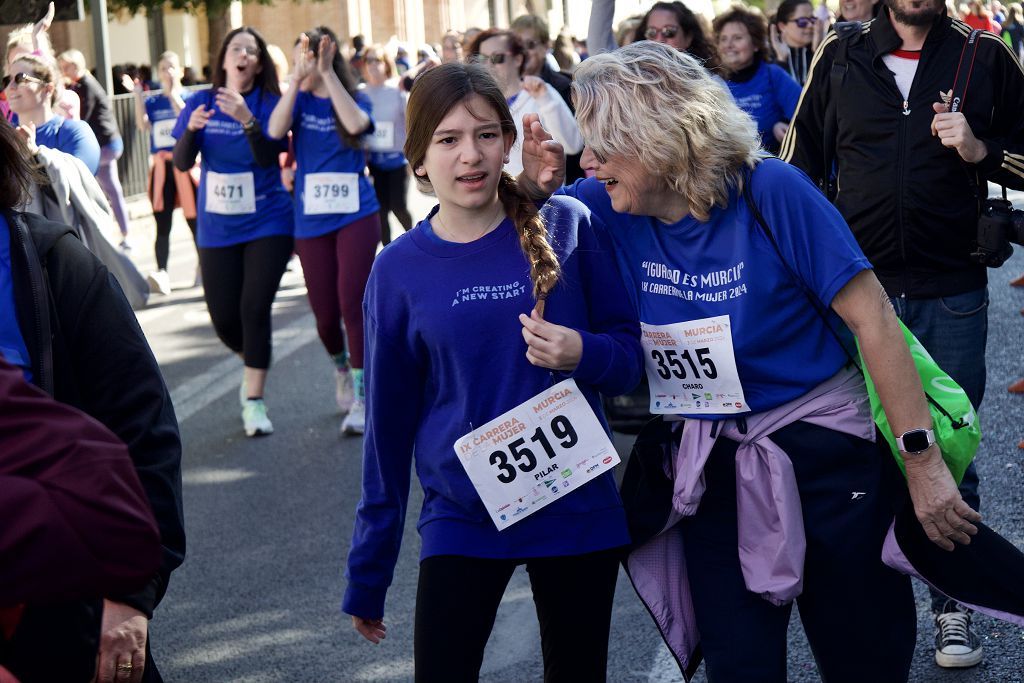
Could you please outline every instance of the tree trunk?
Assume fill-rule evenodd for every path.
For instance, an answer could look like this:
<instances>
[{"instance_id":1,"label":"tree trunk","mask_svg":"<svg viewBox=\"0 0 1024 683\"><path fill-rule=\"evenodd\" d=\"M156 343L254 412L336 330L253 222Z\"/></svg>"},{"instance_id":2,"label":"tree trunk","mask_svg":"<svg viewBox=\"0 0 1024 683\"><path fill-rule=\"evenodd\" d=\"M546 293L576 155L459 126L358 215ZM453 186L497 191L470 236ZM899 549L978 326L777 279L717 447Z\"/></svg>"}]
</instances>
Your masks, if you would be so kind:
<instances>
[{"instance_id":1,"label":"tree trunk","mask_svg":"<svg viewBox=\"0 0 1024 683\"><path fill-rule=\"evenodd\" d=\"M211 9L208 4L207 11L208 35L208 61L211 71L211 82L217 76L213 72L218 54L225 38L230 31L229 12L229 5L225 3L221 8Z\"/></svg>"}]
</instances>

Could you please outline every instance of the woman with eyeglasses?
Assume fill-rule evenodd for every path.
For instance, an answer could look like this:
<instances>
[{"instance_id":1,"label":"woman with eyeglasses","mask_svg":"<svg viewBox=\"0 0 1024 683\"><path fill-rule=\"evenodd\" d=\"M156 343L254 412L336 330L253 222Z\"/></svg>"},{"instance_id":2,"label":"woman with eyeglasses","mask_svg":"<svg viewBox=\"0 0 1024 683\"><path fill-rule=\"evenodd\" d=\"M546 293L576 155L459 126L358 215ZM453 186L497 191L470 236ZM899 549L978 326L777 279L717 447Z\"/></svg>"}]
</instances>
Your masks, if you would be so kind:
<instances>
[{"instance_id":1,"label":"woman with eyeglasses","mask_svg":"<svg viewBox=\"0 0 1024 683\"><path fill-rule=\"evenodd\" d=\"M770 38L776 61L802 86L806 81L816 45L816 28L819 20L814 14L814 8L810 0L783 0L776 12L770 28Z\"/></svg>"},{"instance_id":2,"label":"woman with eyeglasses","mask_svg":"<svg viewBox=\"0 0 1024 683\"><path fill-rule=\"evenodd\" d=\"M907 681L913 657L917 616L909 578L882 563L883 546L896 510L896 533L930 563L941 564L954 575L975 557L972 538L986 539L979 514L965 503L934 439L929 405L894 311L844 219L802 172L777 159L763 157L756 125L696 59L666 46L645 41L589 58L576 70L573 91L580 127L588 144L582 159L597 175L559 190L583 202L607 226L639 315L652 410L672 420L651 423L638 440L623 486L634 545L626 562L633 585L651 611L682 670L692 673L703 655L709 680L775 683L787 681L787 631L795 602L823 681ZM890 425L901 438L903 476L886 441L876 431L864 378L846 349L855 336ZM535 139L524 142L527 174L539 188L558 191L557 150L539 151Z\"/></svg>"},{"instance_id":3,"label":"woman with eyeglasses","mask_svg":"<svg viewBox=\"0 0 1024 683\"><path fill-rule=\"evenodd\" d=\"M467 49L468 60L483 65L498 83L506 99L517 128L517 139L523 139L522 119L527 113L535 113L539 115L545 126L562 146L566 154L577 154L583 150L583 142L573 114L555 88L536 76L524 75L526 56L525 47L515 33L509 30L492 28L478 34ZM521 148L516 144L510 153L505 170L515 177L523 168Z\"/></svg>"},{"instance_id":4,"label":"woman with eyeglasses","mask_svg":"<svg viewBox=\"0 0 1024 683\"><path fill-rule=\"evenodd\" d=\"M100 160L100 146L91 128L84 121L67 119L53 111L57 95L57 75L54 65L40 57L24 53L10 65L10 73L4 80L7 102L16 117L14 124L36 145L52 148L71 155L81 160L93 175L98 171Z\"/></svg>"},{"instance_id":5,"label":"woman with eyeglasses","mask_svg":"<svg viewBox=\"0 0 1024 683\"><path fill-rule=\"evenodd\" d=\"M720 57L713 42L707 20L702 16L694 13L681 2L656 2L644 16L636 30L635 41L649 40L665 44L675 49L692 55L713 73L718 73L720 66Z\"/></svg>"},{"instance_id":6,"label":"woman with eyeglasses","mask_svg":"<svg viewBox=\"0 0 1024 683\"><path fill-rule=\"evenodd\" d=\"M150 140L151 163L147 188L156 224L155 253L157 269L146 278L152 291L167 295L171 290L170 277L167 270L173 214L175 207L180 206L194 239L196 232L196 189L190 174L174 169L172 153L175 143L172 133L186 99L192 95L181 86L181 67L177 53L168 51L161 55L158 64L158 76L161 86L161 92L144 94L142 81L133 81L129 75L124 76L124 87L131 87L135 101L136 125L142 131L149 134Z\"/></svg>"},{"instance_id":7,"label":"woman with eyeglasses","mask_svg":"<svg viewBox=\"0 0 1024 683\"><path fill-rule=\"evenodd\" d=\"M412 228L412 218L406 203L409 184L409 167L402 151L406 136L405 111L407 95L401 91L397 84L395 66L382 45L372 45L367 47L361 69L365 84L361 90L371 101L375 127L373 133L367 140L369 151L367 165L373 179L373 185L380 207L381 244L385 246L391 242L391 231L388 215L392 213L406 232ZM458 51L461 56L461 44Z\"/></svg>"},{"instance_id":8,"label":"woman with eyeglasses","mask_svg":"<svg viewBox=\"0 0 1024 683\"><path fill-rule=\"evenodd\" d=\"M241 27L228 33L212 67L212 88L194 93L181 111L172 134L176 141L173 153L174 166L180 171L188 171L202 152L201 174L198 196L197 242L206 303L215 329L221 341L245 362L240 394L244 430L247 436L268 435L273 431L264 400L266 378L271 358L271 306L293 248L293 209L291 199L281 183L278 156L287 146L263 134L280 94L277 72L261 35L252 27Z\"/></svg>"},{"instance_id":9,"label":"woman with eyeglasses","mask_svg":"<svg viewBox=\"0 0 1024 683\"><path fill-rule=\"evenodd\" d=\"M299 36L294 53L294 70L290 85L272 113L267 130L271 137L284 138L291 129L296 163L295 186L295 249L302 263L310 304L316 319L319 337L331 359L338 407L345 415L341 425L341 434L363 434L365 413L363 377L363 323L362 300L380 234L379 204L365 172L363 136L374 131L370 100L357 89L349 68L337 50L337 37L329 28L321 26Z\"/></svg>"},{"instance_id":10,"label":"woman with eyeglasses","mask_svg":"<svg viewBox=\"0 0 1024 683\"><path fill-rule=\"evenodd\" d=\"M760 10L742 5L735 5L727 11L717 16L713 23L718 48L724 67L727 71L726 82L738 106L749 114L757 123L762 147L773 154L777 153L787 130L801 93L801 88L781 67L764 59L769 53L767 36L768 28L767 22Z\"/></svg>"},{"instance_id":11,"label":"woman with eyeglasses","mask_svg":"<svg viewBox=\"0 0 1024 683\"><path fill-rule=\"evenodd\" d=\"M493 77L478 65L451 63L424 73L409 96L406 152L420 188L436 196L439 203L422 222L379 254L366 292L368 404L361 497L348 558L343 608L362 637L376 644L386 636L385 601L404 533L411 474L414 470L425 493L418 528L422 540L414 620L414 663L416 681L477 682L496 612L516 567L526 565L537 610L545 682L604 682L612 606L621 547L629 541L611 467L614 459L597 392L616 395L636 385L640 370L638 328L602 226L592 223L580 202L556 196L538 208L503 169L518 133L504 93ZM539 126L535 113L526 126Z\"/></svg>"}]
</instances>

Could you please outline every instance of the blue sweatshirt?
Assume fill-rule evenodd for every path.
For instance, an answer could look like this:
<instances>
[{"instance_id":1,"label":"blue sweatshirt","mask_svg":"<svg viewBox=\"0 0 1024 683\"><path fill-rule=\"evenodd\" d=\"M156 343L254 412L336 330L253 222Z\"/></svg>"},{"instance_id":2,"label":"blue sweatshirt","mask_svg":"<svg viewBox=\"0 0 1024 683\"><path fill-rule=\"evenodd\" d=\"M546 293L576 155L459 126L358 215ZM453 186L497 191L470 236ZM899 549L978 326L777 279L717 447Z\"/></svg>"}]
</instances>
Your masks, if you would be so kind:
<instances>
[{"instance_id":1,"label":"blue sweatshirt","mask_svg":"<svg viewBox=\"0 0 1024 683\"><path fill-rule=\"evenodd\" d=\"M641 365L638 324L605 233L591 222L590 212L573 198L552 197L541 212L563 269L560 281L546 302L545 319L580 331L584 352L576 370L568 376L529 364L518 314L529 314L534 305L528 265L510 219L480 239L465 245L443 241L430 230L429 217L381 252L373 266L364 302L367 403L362 492L349 556L343 611L368 619L380 618L399 552L410 485L410 471L414 453L416 470L425 495L418 525L422 540L421 559L444 554L488 558L519 558L573 555L624 545L629 540L621 503L610 471L499 533L452 448L457 439L571 375L603 423L598 391L612 396L631 390L639 381Z\"/></svg>"},{"instance_id":2,"label":"blue sweatshirt","mask_svg":"<svg viewBox=\"0 0 1024 683\"><path fill-rule=\"evenodd\" d=\"M756 68L752 67L753 71L746 70L726 82L738 106L755 120L762 140L762 146L768 151L777 152L781 144L775 139L772 129L777 122L790 120L794 113L801 93L801 87L787 72L777 65L758 61Z\"/></svg>"}]
</instances>

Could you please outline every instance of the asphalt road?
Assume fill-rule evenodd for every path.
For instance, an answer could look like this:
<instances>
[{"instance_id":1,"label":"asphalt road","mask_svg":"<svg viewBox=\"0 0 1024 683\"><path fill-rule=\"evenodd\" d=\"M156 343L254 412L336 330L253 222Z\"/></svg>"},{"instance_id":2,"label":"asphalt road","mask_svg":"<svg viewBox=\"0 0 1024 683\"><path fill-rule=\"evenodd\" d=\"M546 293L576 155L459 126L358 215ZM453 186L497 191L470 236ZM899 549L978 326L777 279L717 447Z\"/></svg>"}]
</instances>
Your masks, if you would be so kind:
<instances>
[{"instance_id":1,"label":"asphalt road","mask_svg":"<svg viewBox=\"0 0 1024 683\"><path fill-rule=\"evenodd\" d=\"M184 489L188 553L150 627L154 656L167 681L234 683L272 681L406 681L412 678L412 623L419 543L414 527L422 494L413 492L402 551L387 603L388 638L376 648L361 639L338 609L344 586L343 569L359 494L361 439L339 437L331 366L315 335L299 267L286 274L275 305L275 359L266 398L276 433L255 441L243 435L236 396L242 365L224 349L213 334L199 289L190 288L196 257L183 221L173 232L171 279L181 288L167 297L155 296L139 317L172 391L184 441ZM1024 549L1024 452L1016 446L1024 436L1024 397L1008 395L1006 385L1023 374L1022 343L1024 291L1008 288L1008 279L1024 271L1024 256L1018 255L1002 269L992 272L987 396L981 414L985 435L978 458L986 522ZM646 612L620 572L613 616L608 675L609 681L676 681L682 679ZM482 680L498 682L542 680L538 630L526 573L519 570L509 585L485 656ZM974 669L952 672L939 669L932 661L932 628L921 589L919 635L912 681L946 683L1024 682L1024 630L980 616L975 621L988 656ZM796 618L791 629L790 681L818 681L816 670ZM141 216L133 222L132 241L141 270L151 268L152 219ZM423 216L431 200L416 197L414 215ZM616 438L624 456L631 439ZM836 629L844 628L843 613L835 614ZM851 657L871 657L871 652L850 652Z\"/></svg>"}]
</instances>

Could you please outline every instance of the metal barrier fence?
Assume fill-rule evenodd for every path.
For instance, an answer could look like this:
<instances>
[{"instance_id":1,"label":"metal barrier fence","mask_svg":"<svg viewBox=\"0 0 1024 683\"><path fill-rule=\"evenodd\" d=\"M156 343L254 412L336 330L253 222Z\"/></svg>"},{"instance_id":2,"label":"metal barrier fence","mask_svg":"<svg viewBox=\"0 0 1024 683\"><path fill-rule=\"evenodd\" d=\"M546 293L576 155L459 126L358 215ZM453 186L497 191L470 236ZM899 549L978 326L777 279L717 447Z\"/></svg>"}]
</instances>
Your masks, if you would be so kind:
<instances>
[{"instance_id":1,"label":"metal barrier fence","mask_svg":"<svg viewBox=\"0 0 1024 683\"><path fill-rule=\"evenodd\" d=\"M149 134L138 129L136 122L134 94L112 96L112 107L124 144L124 151L118 162L118 171L125 198L146 195L149 165L149 153L150 147ZM210 86L198 86L193 88L185 88L190 91L207 88ZM160 93L158 89L150 93Z\"/></svg>"}]
</instances>

